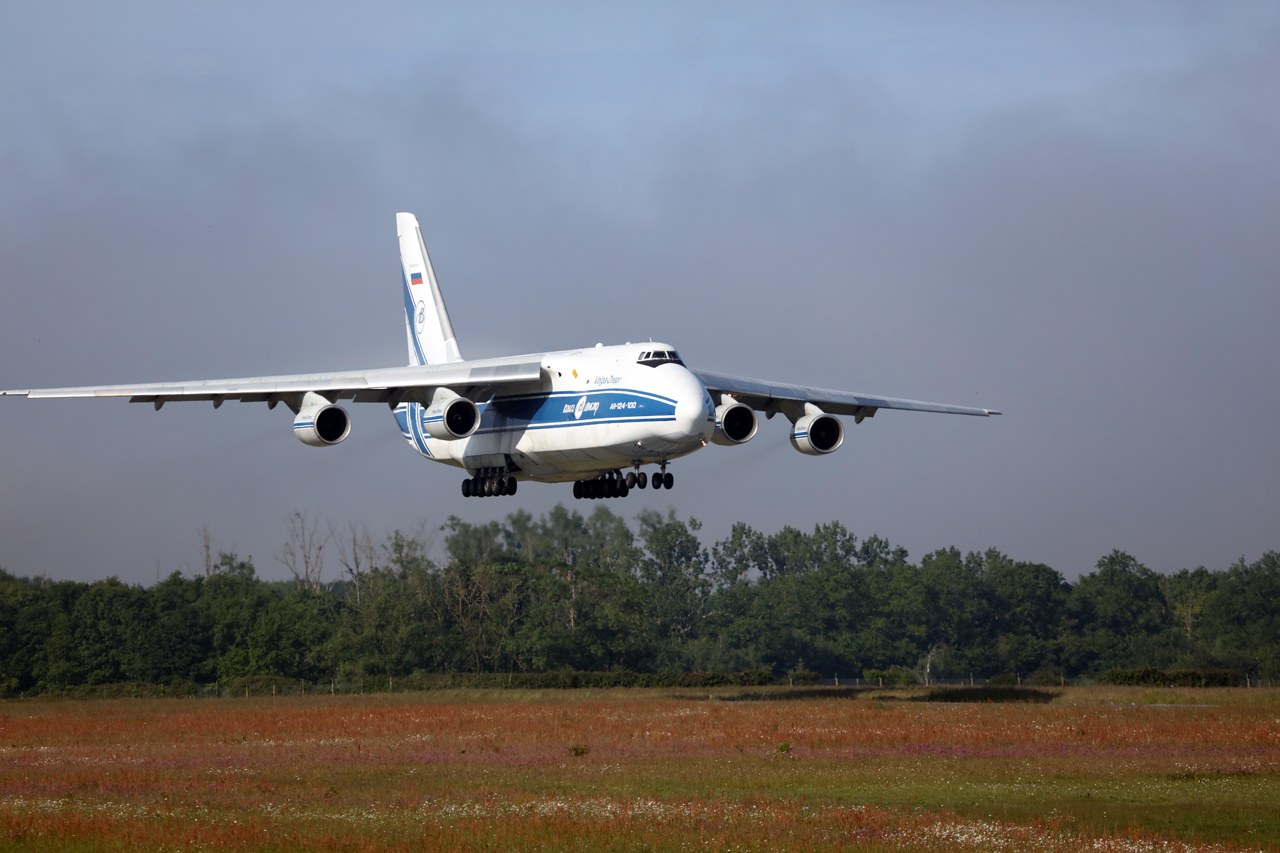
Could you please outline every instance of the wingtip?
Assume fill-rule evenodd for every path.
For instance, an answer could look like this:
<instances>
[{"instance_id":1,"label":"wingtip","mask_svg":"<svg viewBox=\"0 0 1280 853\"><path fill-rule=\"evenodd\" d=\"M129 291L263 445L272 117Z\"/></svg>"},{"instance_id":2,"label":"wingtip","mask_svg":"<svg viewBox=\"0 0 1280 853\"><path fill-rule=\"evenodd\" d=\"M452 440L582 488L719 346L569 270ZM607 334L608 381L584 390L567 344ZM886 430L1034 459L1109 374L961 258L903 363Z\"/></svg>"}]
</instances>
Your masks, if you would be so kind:
<instances>
[{"instance_id":1,"label":"wingtip","mask_svg":"<svg viewBox=\"0 0 1280 853\"><path fill-rule=\"evenodd\" d=\"M1004 414L1000 411L994 410L984 410L988 416L996 416Z\"/></svg>"}]
</instances>

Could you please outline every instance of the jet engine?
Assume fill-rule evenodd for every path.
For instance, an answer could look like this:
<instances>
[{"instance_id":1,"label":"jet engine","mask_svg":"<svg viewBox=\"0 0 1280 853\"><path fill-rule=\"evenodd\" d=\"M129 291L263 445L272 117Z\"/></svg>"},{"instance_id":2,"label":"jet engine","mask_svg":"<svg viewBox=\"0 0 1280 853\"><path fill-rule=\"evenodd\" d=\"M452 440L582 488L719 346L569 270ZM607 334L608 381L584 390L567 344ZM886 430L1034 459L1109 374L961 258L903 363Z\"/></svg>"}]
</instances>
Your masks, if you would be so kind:
<instances>
[{"instance_id":1,"label":"jet engine","mask_svg":"<svg viewBox=\"0 0 1280 853\"><path fill-rule=\"evenodd\" d=\"M460 396L446 388L438 388L433 395L430 403L427 408L424 426L426 432L434 438L442 440L455 440L468 437L474 433L480 424L480 413L475 403L468 399Z\"/></svg>"},{"instance_id":2,"label":"jet engine","mask_svg":"<svg viewBox=\"0 0 1280 853\"><path fill-rule=\"evenodd\" d=\"M715 430L711 438L712 442L726 446L735 446L746 442L754 436L758 429L758 420L754 412L750 407L736 401L723 403L715 411Z\"/></svg>"},{"instance_id":3,"label":"jet engine","mask_svg":"<svg viewBox=\"0 0 1280 853\"><path fill-rule=\"evenodd\" d=\"M843 426L838 419L828 414L820 413L803 416L795 421L789 437L794 448L807 455L823 455L834 451L842 444L844 436Z\"/></svg>"},{"instance_id":4,"label":"jet engine","mask_svg":"<svg viewBox=\"0 0 1280 853\"><path fill-rule=\"evenodd\" d=\"M349 414L341 406L325 403L301 409L295 417L293 427L296 437L305 444L317 447L332 446L342 441L349 435L351 426Z\"/></svg>"}]
</instances>

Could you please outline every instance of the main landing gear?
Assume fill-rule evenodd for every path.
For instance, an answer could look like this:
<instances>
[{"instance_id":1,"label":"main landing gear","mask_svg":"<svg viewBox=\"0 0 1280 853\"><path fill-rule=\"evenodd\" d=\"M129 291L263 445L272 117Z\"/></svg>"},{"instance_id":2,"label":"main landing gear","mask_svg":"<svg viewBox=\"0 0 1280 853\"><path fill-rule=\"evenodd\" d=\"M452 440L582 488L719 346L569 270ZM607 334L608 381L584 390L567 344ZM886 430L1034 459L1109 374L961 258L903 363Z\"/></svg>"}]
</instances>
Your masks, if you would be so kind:
<instances>
[{"instance_id":1,"label":"main landing gear","mask_svg":"<svg viewBox=\"0 0 1280 853\"><path fill-rule=\"evenodd\" d=\"M493 468L479 470L474 478L462 481L462 493L464 497L481 497L515 495L517 491L518 481L503 469Z\"/></svg>"},{"instance_id":2,"label":"main landing gear","mask_svg":"<svg viewBox=\"0 0 1280 853\"><path fill-rule=\"evenodd\" d=\"M575 499L593 499L626 497L632 489L643 489L650 485L654 489L673 488L674 480L673 475L665 470L666 463L662 463L662 471L654 473L651 478L645 472L639 471L628 472L625 477L617 470L611 471L594 479L574 482L573 493Z\"/></svg>"}]
</instances>

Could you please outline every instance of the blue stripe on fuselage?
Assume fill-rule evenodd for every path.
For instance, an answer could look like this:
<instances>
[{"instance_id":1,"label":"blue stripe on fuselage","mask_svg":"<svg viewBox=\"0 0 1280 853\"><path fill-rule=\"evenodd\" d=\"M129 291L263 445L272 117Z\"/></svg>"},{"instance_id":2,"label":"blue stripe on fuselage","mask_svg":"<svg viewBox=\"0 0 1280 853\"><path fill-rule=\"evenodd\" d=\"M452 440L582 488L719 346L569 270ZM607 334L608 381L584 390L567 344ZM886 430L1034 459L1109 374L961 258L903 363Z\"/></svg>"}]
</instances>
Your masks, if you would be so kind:
<instances>
[{"instance_id":1,"label":"blue stripe on fuselage","mask_svg":"<svg viewBox=\"0 0 1280 853\"><path fill-rule=\"evenodd\" d=\"M481 424L476 433L486 434L499 432L570 427L580 425L670 421L675 419L675 399L643 391L611 388L578 392L572 391L498 397L481 406ZM580 414L577 403L584 398L585 404Z\"/></svg>"},{"instance_id":2,"label":"blue stripe on fuselage","mask_svg":"<svg viewBox=\"0 0 1280 853\"><path fill-rule=\"evenodd\" d=\"M510 432L611 424L666 422L675 421L675 400L661 395L630 389L604 389L592 391L528 394L497 398L478 405L482 421L474 435L489 435ZM426 418L424 406L410 402L394 412L402 432L422 454L434 458L427 448L425 424L441 420L439 416ZM577 404L584 396L586 400L581 416L577 416Z\"/></svg>"}]
</instances>

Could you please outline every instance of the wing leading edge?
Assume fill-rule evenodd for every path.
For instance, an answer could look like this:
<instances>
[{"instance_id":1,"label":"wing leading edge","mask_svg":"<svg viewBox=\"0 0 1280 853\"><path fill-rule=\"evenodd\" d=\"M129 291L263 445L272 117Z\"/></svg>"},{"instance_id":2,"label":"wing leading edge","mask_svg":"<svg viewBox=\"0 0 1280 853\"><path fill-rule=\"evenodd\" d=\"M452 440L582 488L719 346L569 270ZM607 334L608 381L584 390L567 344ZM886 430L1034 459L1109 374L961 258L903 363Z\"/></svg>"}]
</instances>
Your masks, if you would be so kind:
<instances>
[{"instance_id":1,"label":"wing leading edge","mask_svg":"<svg viewBox=\"0 0 1280 853\"><path fill-rule=\"evenodd\" d=\"M786 412L789 407L810 403L831 414L852 416L859 422L866 417L873 417L878 409L884 408L986 417L1002 413L994 410L885 397L749 379L695 369L691 369L711 393L729 394L741 403L771 415L779 411Z\"/></svg>"},{"instance_id":2,"label":"wing leading edge","mask_svg":"<svg viewBox=\"0 0 1280 853\"><path fill-rule=\"evenodd\" d=\"M0 391L0 396L24 396L35 398L127 397L131 402L153 403L157 409L168 401L212 401L215 407L228 400L247 402L266 402L272 408L282 401L296 412L305 393L314 392L334 402L343 398L357 402L382 402L394 406L405 401L425 402L425 389L447 386L463 396L474 396L489 388L538 382L541 376L541 357L522 356L347 372L129 385L116 385Z\"/></svg>"}]
</instances>

